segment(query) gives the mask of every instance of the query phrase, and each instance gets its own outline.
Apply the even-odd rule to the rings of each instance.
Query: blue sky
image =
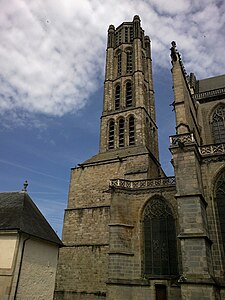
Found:
[[[225,46],[225,5],[223,1],[211,0],[200,1],[190,0],[171,1],[159,0],[124,0],[122,6],[119,0],[100,0],[64,1],[42,0],[29,1],[15,0],[10,1],[2,0],[0,6],[0,59],[1,63],[0,74],[1,87],[0,98],[0,191],[16,191],[22,189],[24,180],[29,181],[28,192],[55,230],[61,235],[64,209],[66,208],[69,185],[70,169],[98,152],[99,140],[99,123],[102,107],[106,37],[109,24],[113,24],[117,27],[124,21],[132,21],[134,15],[139,13],[145,33],[150,36],[152,43],[153,74],[159,135],[161,162],[167,174],[172,176],[173,172],[170,162],[169,136],[175,133],[174,114],[170,105],[173,101],[169,51],[171,41],[175,40],[184,62],[187,72],[194,72],[199,79],[216,75],[224,74],[225,66],[224,52]]]

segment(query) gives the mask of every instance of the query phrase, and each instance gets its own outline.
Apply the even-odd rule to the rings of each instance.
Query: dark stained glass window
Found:
[[[219,217],[220,227],[222,238],[224,251],[225,249],[225,169],[218,179],[216,185],[216,198],[218,213]]]
[[[214,143],[225,143],[225,106],[219,106],[215,111],[213,115],[212,125],[212,129],[213,133]]]
[[[175,223],[172,212],[170,208],[165,201],[165,200],[159,197],[156,197],[149,202],[146,207],[144,211],[144,232],[145,254],[145,275],[177,275],[177,259],[176,234]]]

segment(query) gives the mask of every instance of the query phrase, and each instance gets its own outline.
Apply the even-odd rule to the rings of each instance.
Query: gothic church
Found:
[[[113,25],[109,25],[104,90],[104,99],[100,133],[100,148],[99,153],[72,169],[68,205],[65,211],[63,234],[63,246],[60,250],[55,293],[55,300],[197,300],[214,300],[225,299],[225,163],[225,75],[199,80],[192,74],[188,77],[174,41],[171,48],[172,71],[174,90],[174,108],[176,119],[176,135],[170,137],[170,148],[175,177],[167,177],[162,169],[159,161],[157,128],[155,111],[150,38],[145,35],[140,23],[140,18],[136,15],[132,22],[125,22],[115,29]]]

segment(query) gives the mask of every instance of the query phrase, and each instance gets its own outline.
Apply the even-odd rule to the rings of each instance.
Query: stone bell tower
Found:
[[[151,53],[149,37],[144,35],[144,31],[141,27],[139,16],[135,16],[132,22],[125,22],[115,29],[113,25],[109,25],[106,58],[106,72],[105,76],[103,110],[101,118],[100,139],[100,148],[99,153],[72,169],[67,209],[65,211],[62,241],[65,245],[60,250],[55,293],[55,299],[88,299],[107,299],[107,285],[109,278],[110,260],[109,260],[112,231],[119,232],[127,228],[120,220],[116,226],[111,218],[115,211],[115,205],[112,212],[112,195],[109,188],[111,180],[119,178],[127,181],[134,180],[146,180],[164,175],[158,160],[158,141],[155,114]]]
[[[131,146],[145,146],[158,161],[158,150],[157,129],[155,117],[154,92],[153,90],[151,54],[149,37],[144,35],[144,31],[140,25],[140,20],[139,16],[135,16],[132,22],[124,22],[116,29],[111,24],[108,31],[108,44],[106,54],[106,66],[104,90],[104,100],[103,111],[101,121],[101,133],[100,152],[104,152],[109,150],[127,148]]]

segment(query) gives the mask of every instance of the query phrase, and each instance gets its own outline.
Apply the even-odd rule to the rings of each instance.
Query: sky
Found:
[[[28,180],[28,193],[61,238],[64,210],[67,204],[70,175],[70,169],[98,152],[100,119],[102,108],[106,42],[108,26],[112,23],[116,27],[125,21],[132,21],[134,15],[139,15],[145,34],[150,36],[152,47],[153,73],[161,163],[167,175],[174,175],[170,161],[169,136],[175,134],[174,114],[170,105],[173,101],[170,54],[171,41],[175,40],[187,73],[194,72],[199,79],[225,74],[225,2],[221,0],[122,0],[9,0],[0,0],[0,7],[0,149],[0,192],[22,190],[24,181]]]

